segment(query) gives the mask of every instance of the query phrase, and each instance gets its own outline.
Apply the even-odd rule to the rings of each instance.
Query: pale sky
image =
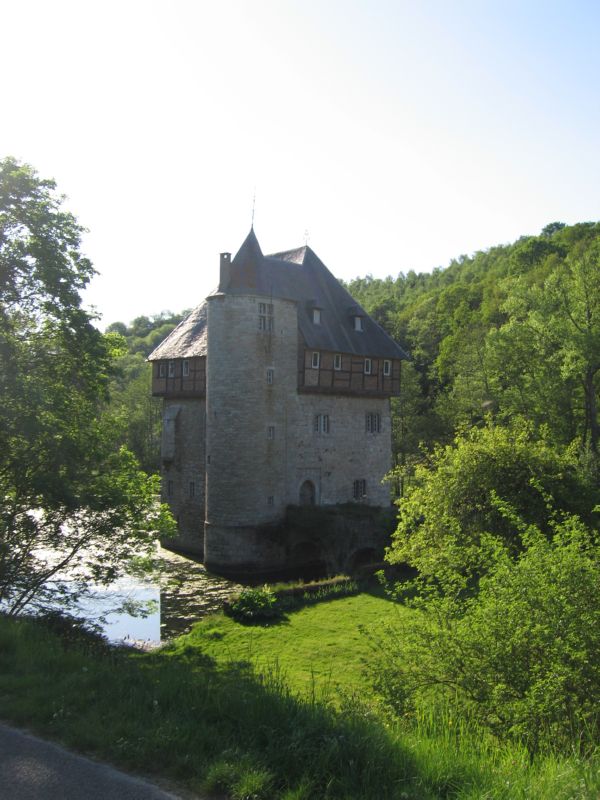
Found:
[[[451,258],[539,232],[550,221],[574,222],[600,219],[600,3],[538,0],[211,0],[101,0],[0,0],[0,157],[12,155],[33,165],[43,177],[54,177],[71,210],[89,230],[83,245],[99,273],[84,297],[102,316],[102,324],[194,306],[218,283],[219,252],[237,250],[249,230],[256,191],[255,231],[265,253],[302,245],[307,231],[309,244],[337,277],[383,276],[447,265]]]

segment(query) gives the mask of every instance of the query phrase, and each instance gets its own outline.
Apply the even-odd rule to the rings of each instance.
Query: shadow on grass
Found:
[[[0,716],[128,768],[181,781],[194,790],[219,791],[242,797],[244,786],[255,787],[248,796],[259,798],[347,798],[380,800],[403,797],[424,800],[452,795],[431,784],[408,745],[384,726],[363,703],[353,698],[338,710],[322,701],[301,700],[292,694],[278,671],[259,677],[245,664],[219,666],[196,647],[147,653],[115,651],[87,653],[83,647],[64,647],[59,635],[31,621],[17,622],[0,618]],[[460,776],[453,774],[446,778],[455,787]]]

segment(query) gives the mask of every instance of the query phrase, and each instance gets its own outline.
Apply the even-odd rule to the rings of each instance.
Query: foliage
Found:
[[[549,503],[551,497],[559,510],[578,513],[591,522],[595,516],[590,510],[600,499],[597,486],[579,459],[576,447],[560,451],[543,439],[536,439],[531,426],[523,420],[515,420],[511,427],[502,427],[489,420],[486,425],[459,432],[452,444],[436,447],[427,461],[416,466],[414,480],[399,503],[398,524],[387,559],[393,563],[406,563],[418,569],[422,580],[452,585],[452,591],[469,586],[470,579],[485,571],[490,553],[489,541],[501,540],[514,555],[522,546],[521,531],[504,512],[504,504],[508,504],[528,523],[537,525],[549,534],[552,515]]]
[[[421,619],[405,615],[380,639],[380,661],[375,670],[375,681],[389,704],[400,714],[414,713],[418,708],[454,709],[454,718],[470,720],[492,731],[500,740],[515,739],[525,744],[531,754],[543,749],[594,751],[600,740],[600,610],[597,601],[600,584],[600,561],[596,537],[575,517],[551,520],[553,537],[549,538],[536,526],[528,526],[522,535],[523,551],[516,559],[496,543],[493,560],[474,597],[460,600],[454,595],[424,594],[414,602],[422,613]]]
[[[237,620],[252,623],[261,622],[274,619],[279,616],[281,612],[275,594],[269,586],[265,585],[261,588],[255,588],[249,587],[245,588],[226,605],[228,613]]]
[[[157,483],[140,472],[133,456],[115,443],[112,424],[102,413],[108,399],[108,388],[115,357],[121,352],[121,339],[114,334],[104,336],[93,326],[91,315],[81,307],[80,293],[93,275],[93,267],[80,252],[81,228],[73,216],[62,209],[62,201],[52,181],[40,179],[32,168],[7,158],[0,163],[0,390],[3,400],[0,411],[0,603],[14,615],[33,605],[45,607],[51,602],[69,606],[93,580],[102,584],[116,579],[133,553],[150,548],[158,529],[167,532],[172,524],[168,512],[156,503]]]

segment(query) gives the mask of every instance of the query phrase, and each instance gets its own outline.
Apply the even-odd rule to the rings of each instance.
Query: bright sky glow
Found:
[[[5,0],[0,6],[2,98],[0,157],[10,154],[33,165],[42,177],[53,177],[69,199],[67,206],[89,230],[84,246],[99,273],[84,298],[102,314],[102,324],[196,305],[218,282],[218,252],[237,250],[250,228],[253,194],[256,189],[255,230],[265,253],[300,246],[305,238],[337,277],[378,276],[445,266],[452,257],[539,232],[546,223],[597,220],[600,216],[600,6],[596,2],[540,0],[370,0],[73,0]]]

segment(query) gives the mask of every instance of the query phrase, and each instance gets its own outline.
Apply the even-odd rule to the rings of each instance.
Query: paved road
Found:
[[[60,747],[4,725],[0,724],[0,800],[181,800],[180,796],[166,792],[156,786],[118,771],[108,766],[74,754]]]

